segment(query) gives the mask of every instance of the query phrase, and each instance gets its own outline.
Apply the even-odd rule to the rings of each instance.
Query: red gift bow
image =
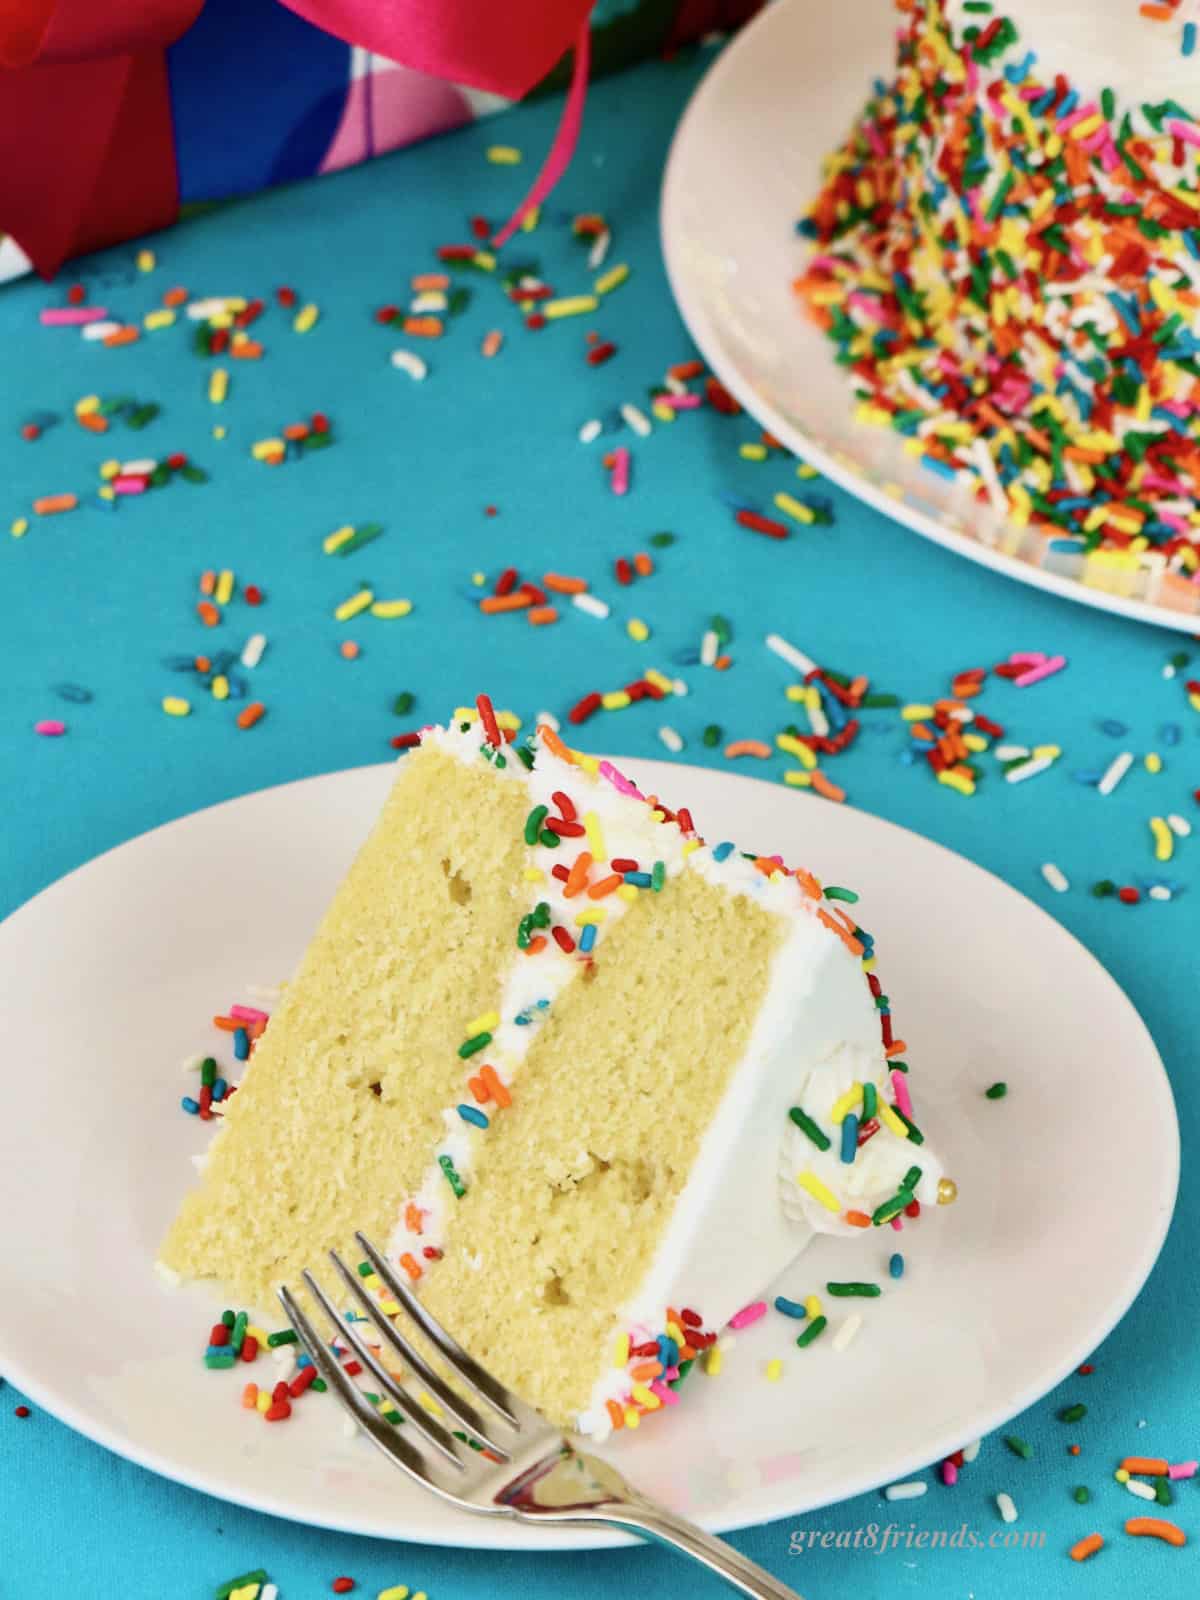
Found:
[[[178,192],[164,51],[194,22],[204,0],[7,0],[0,22],[0,230],[10,233],[44,276],[51,276],[68,257],[166,226],[178,215]],[[574,71],[555,142],[528,196],[494,242],[502,245],[526,213],[549,192],[570,161],[581,125],[589,58],[589,0],[376,0],[286,0],[290,7],[319,28],[418,70],[516,99],[526,94],[574,42]]]

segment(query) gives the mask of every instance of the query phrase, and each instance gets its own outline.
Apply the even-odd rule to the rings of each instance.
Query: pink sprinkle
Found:
[[[147,486],[146,479],[140,476],[119,476],[113,479],[112,486],[115,493],[120,494],[140,494],[145,492]]]
[[[39,314],[39,320],[43,325],[56,326],[85,324],[106,319],[109,315],[108,309],[103,307],[82,306],[44,307]]]
[[[760,1300],[746,1306],[729,1319],[729,1325],[732,1329],[739,1330],[752,1324],[764,1316],[767,1310],[766,1301]]]
[[[654,1379],[649,1386],[650,1390],[658,1397],[664,1406],[677,1405],[680,1397],[661,1379]]]
[[[1099,109],[1095,102],[1091,102],[1077,108],[1057,122],[1057,132],[1062,135],[1079,123],[1096,114]]]
[[[702,397],[698,394],[689,393],[683,394],[673,394],[667,393],[655,397],[655,402],[675,411],[699,408],[702,403]]]
[[[239,1020],[251,1022],[265,1022],[269,1021],[270,1014],[260,1009],[243,1005],[234,1005],[229,1007],[228,1015]]]
[[[611,491],[617,495],[623,495],[628,492],[630,477],[630,454],[628,448],[621,446],[614,449],[610,483]]]
[[[1196,1475],[1199,1464],[1195,1459],[1169,1465],[1167,1475],[1169,1479],[1174,1480],[1188,1479]]]
[[[1173,120],[1166,123],[1166,128],[1172,135],[1193,146],[1200,145],[1200,131],[1194,124],[1182,122],[1178,120]]]
[[[1011,652],[1008,659],[1010,665],[1037,665],[1045,662],[1048,658],[1045,652],[1035,651],[1022,651],[1018,652]]]
[[[1067,664],[1067,659],[1064,655],[1050,657],[1015,679],[1014,683],[1016,687],[1026,687],[1037,683],[1065,668]]]
[[[894,1231],[902,1231],[903,1227],[903,1221],[900,1215],[896,1215],[890,1219],[890,1225]]]
[[[606,760],[600,763],[598,770],[599,775],[607,780],[622,794],[639,799],[645,798],[637,787],[614,767],[611,763]]]
[[[946,1486],[954,1486],[958,1479],[958,1469],[953,1461],[948,1458],[943,1461],[941,1468],[942,1480]]]
[[[905,1073],[895,1069],[891,1074],[891,1080],[896,1106],[903,1116],[913,1119],[913,1109]]]
[[[56,737],[64,735],[67,731],[67,724],[61,720],[48,719],[35,722],[34,732],[43,736]]]

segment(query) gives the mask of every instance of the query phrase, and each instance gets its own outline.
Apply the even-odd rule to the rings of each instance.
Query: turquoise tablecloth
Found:
[[[991,868],[1050,909],[1108,965],[1145,1015],[1171,1070],[1189,1152],[1200,1104],[1192,1043],[1199,898],[1129,908],[1088,894],[1091,881],[1152,876],[1148,816],[1194,808],[1198,719],[1161,669],[1181,640],[1055,600],[959,561],[831,490],[837,521],[779,544],[736,529],[721,490],[762,502],[796,484],[790,462],[739,459],[754,425],[704,411],[635,442],[634,490],[622,501],[609,492],[598,453],[575,440],[580,423],[646,391],[667,365],[692,353],[664,283],[655,230],[660,167],[674,123],[703,62],[645,66],[593,91],[580,153],[540,232],[518,244],[565,293],[588,283],[582,250],[562,221],[577,210],[603,210],[632,277],[595,316],[528,333],[491,278],[470,278],[475,301],[428,353],[432,375],[421,385],[387,365],[398,337],[372,321],[373,307],[404,298],[409,274],[432,267],[432,246],[462,239],[470,213],[504,214],[548,143],[558,108],[544,104],[361,169],[196,218],[155,242],[159,267],[143,278],[125,249],[86,266],[89,295],[136,319],[168,288],[266,295],[285,282],[322,307],[318,327],[299,337],[276,309],[258,326],[269,353],[261,363],[233,362],[226,440],[214,441],[206,371],[182,326],[147,335],[131,349],[105,350],[37,324],[38,309],[64,292],[29,281],[0,295],[0,640],[0,761],[5,793],[0,911],[98,852],[169,818],[270,782],[387,757],[397,691],[417,694],[416,716],[433,718],[487,686],[499,705],[554,710],[693,651],[713,611],[733,623],[732,671],[690,673],[691,699],[632,708],[587,731],[615,751],[662,756],[656,730],[667,719],[688,741],[681,760],[721,762],[699,739],[705,723],[768,739],[781,724],[783,674],[760,642],[774,628],[820,659],[917,699],[945,691],[949,672],[1026,648],[1065,652],[1069,669],[1031,691],[992,686],[982,704],[1027,743],[1059,741],[1067,753],[1057,770],[1016,788],[991,777],[969,801],[899,759],[906,741],[894,713],[876,713],[856,749],[830,769],[857,804],[932,836]],[[1026,1528],[1046,1531],[1044,1552],[788,1552],[791,1527],[837,1531],[890,1520],[878,1496],[737,1536],[736,1542],[810,1596],[994,1595],[1194,1593],[1191,1553],[1125,1537],[1120,1524],[1141,1507],[1111,1479],[1117,1460],[1131,1450],[1179,1459],[1198,1453],[1194,1342],[1200,1291],[1186,1242],[1199,1199],[1186,1161],[1179,1216],[1147,1292],[1095,1357],[1096,1372],[1047,1397],[1014,1425],[1037,1450],[1026,1464],[993,1438],[953,1492],[937,1487],[895,1520],[921,1528],[1000,1527],[991,1496],[1009,1489]],[[399,1581],[444,1600],[491,1595],[675,1595],[703,1582],[662,1554],[640,1551],[567,1560],[385,1546],[255,1516],[159,1480],[73,1435],[44,1413],[19,1421],[12,1387],[0,1393],[0,1595],[201,1596],[238,1571],[266,1566],[288,1600],[321,1594],[344,1572],[368,1595]],[[582,571],[612,598],[611,562],[665,528],[679,535],[654,576],[621,600],[655,630],[647,645],[573,611],[551,629],[476,615],[470,573]],[[185,450],[212,475],[206,486],[175,483],[119,510],[37,519],[19,542],[2,530],[40,494],[92,487],[100,460]],[[184,687],[162,658],[242,640],[255,622],[271,640],[253,683],[269,714],[251,734],[201,692],[187,721],[164,717],[159,699]],[[333,418],[336,446],[275,470],[251,460],[248,443],[317,408]],[[201,570],[227,566],[267,591],[257,614],[240,603],[218,634],[202,629],[193,611]],[[1164,753],[1160,777],[1137,768],[1110,800],[1075,785],[1070,771],[1104,765],[1121,745],[1097,726],[1104,717],[1127,722],[1129,749]],[[162,404],[151,427],[94,438],[70,419],[74,401],[91,392]],[[416,601],[408,620],[337,625],[331,610],[363,580]],[[385,537],[347,562],[324,557],[319,541],[341,522],[384,521]],[[1087,1400],[1077,1461],[1053,1412],[1067,1398]],[[1085,1568],[1067,1561],[1068,1545],[1094,1527],[1110,1544]],[[621,348],[608,366],[586,364],[584,332],[592,324]],[[19,424],[40,408],[68,417],[33,444],[19,438]],[[1172,1515],[1200,1533],[1200,1490],[1182,1483]],[[501,139],[527,152],[523,169],[488,165],[484,149]],[[94,702],[65,706],[50,690],[61,679],[89,686]],[[1051,894],[1037,871],[1050,858],[1071,878],[1069,894]],[[1184,844],[1167,873],[1186,887],[1199,841]],[[66,714],[66,738],[36,738],[34,720]],[[492,326],[506,331],[504,350],[485,362],[478,346]],[[347,631],[364,646],[357,662],[337,653]],[[1091,1485],[1093,1504],[1074,1504],[1074,1484]],[[1184,734],[1172,749],[1160,729],[1174,721]]]

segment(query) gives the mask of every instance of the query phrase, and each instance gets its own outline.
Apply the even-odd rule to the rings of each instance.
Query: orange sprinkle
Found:
[[[656,1360],[646,1360],[638,1363],[628,1370],[632,1380],[638,1382],[647,1382],[661,1375],[664,1369],[661,1362]],[[681,1359],[687,1359],[682,1357],[682,1352],[680,1352]]]
[[[822,906],[817,908],[817,915],[820,920],[837,935],[854,955],[861,955],[864,948],[861,942],[847,931],[842,925]]]
[[[546,573],[543,577],[543,587],[555,593],[573,594],[585,592],[588,587],[587,581],[582,578],[568,576],[555,573]]]
[[[261,342],[246,338],[231,343],[228,353],[232,359],[260,359],[264,353],[264,347]]]
[[[239,728],[245,730],[253,727],[265,714],[266,708],[263,703],[255,701],[243,708],[237,716],[237,724]]]
[[[481,347],[481,353],[486,358],[494,357],[502,347],[503,341],[503,334],[498,330],[491,330],[484,337]]]
[[[244,1386],[241,1396],[241,1404],[244,1409],[250,1410],[255,1409],[258,1396],[258,1385],[250,1381]]]
[[[285,439],[299,441],[308,437],[311,431],[309,425],[303,422],[289,424],[283,427],[282,432]]]
[[[116,330],[105,337],[102,342],[105,347],[114,347],[129,344],[138,340],[140,336],[139,329],[133,325],[127,325]]]
[[[1078,1456],[1080,1453],[1080,1447],[1078,1444],[1074,1444],[1068,1447],[1068,1452],[1074,1456]]]
[[[1183,1547],[1186,1543],[1186,1536],[1182,1529],[1168,1520],[1155,1517],[1134,1517],[1127,1520],[1124,1525],[1125,1532],[1133,1536],[1148,1536],[1157,1538],[1176,1547]]]
[[[400,1264],[414,1282],[422,1276],[422,1269],[410,1252],[406,1252],[399,1257]]]
[[[162,302],[165,307],[174,308],[186,302],[188,295],[186,288],[176,286],[166,291],[162,298]]]
[[[473,1076],[468,1081],[468,1085],[477,1103],[482,1104],[486,1103],[490,1097],[487,1086],[481,1076]]]
[[[196,606],[197,613],[204,624],[209,627],[215,627],[221,620],[221,614],[217,606],[207,600],[202,600]]]
[[[546,605],[531,608],[527,614],[527,619],[530,624],[537,626],[551,624],[558,620],[559,613],[554,606]]]
[[[578,895],[587,884],[588,874],[594,859],[588,850],[583,850],[577,857],[569,871],[563,892],[565,897],[570,898]]]
[[[574,755],[547,723],[539,724],[538,731],[542,741],[550,753],[574,765]]]
[[[408,1201],[405,1208],[405,1225],[409,1232],[419,1236],[423,1233],[423,1215],[421,1209],[412,1201]]]
[[[443,325],[440,318],[433,316],[411,316],[404,319],[403,326],[403,331],[410,336],[418,337],[439,338],[443,332]]]
[[[843,1215],[843,1220],[850,1225],[859,1228],[871,1227],[871,1219],[869,1215],[857,1210],[847,1210]]]
[[[727,759],[734,759],[743,756],[751,756],[762,759],[768,759],[772,753],[771,747],[762,741],[747,739],[732,742],[726,746],[723,753]]]
[[[907,1046],[904,1040],[895,1040],[892,1045],[886,1047],[884,1053],[886,1058],[890,1060],[894,1057],[902,1055],[907,1052]]]
[[[344,659],[351,660],[357,659],[360,653],[360,647],[358,643],[351,638],[342,642],[339,647],[339,650]]]
[[[856,705],[869,690],[869,678],[861,675],[853,679],[846,692]]]
[[[508,1089],[497,1074],[493,1066],[486,1063],[481,1069],[480,1075],[490,1091],[493,1099],[498,1107],[505,1108],[511,1106],[512,1100]]]
[[[643,577],[651,575],[655,569],[653,561],[649,554],[645,552],[637,552],[633,559],[633,566],[636,573]]]
[[[668,370],[668,375],[676,380],[684,381],[701,376],[705,370],[703,362],[695,358],[672,365]]]
[[[199,586],[201,594],[205,596],[211,596],[214,591],[216,583],[216,573],[211,570],[206,570],[201,576]]]
[[[73,493],[63,493],[61,494],[39,497],[33,501],[33,511],[39,515],[45,515],[68,511],[77,507],[79,498]]]
[[[921,742],[935,743],[935,736],[932,732],[924,723],[914,722],[909,727],[910,735]]]
[[[416,292],[433,291],[442,291],[450,288],[450,279],[448,275],[443,273],[426,273],[414,275],[411,280],[411,288]]]
[[[1102,1536],[1098,1532],[1094,1532],[1077,1541],[1069,1550],[1070,1558],[1078,1563],[1087,1559],[1101,1549],[1105,1542]]]
[[[611,894],[622,885],[624,880],[621,874],[613,874],[602,879],[588,888],[587,893],[589,898],[596,900],[602,899]]]
[[[96,411],[76,413],[77,420],[82,427],[94,433],[105,433],[110,427],[107,417]]]
[[[546,947],[547,941],[544,935],[537,935],[530,942],[525,951],[526,956],[533,956],[537,954]]]
[[[732,657],[723,654],[718,656],[713,663],[714,670],[723,671],[728,670],[732,663]]]
[[[820,900],[822,894],[821,885],[812,873],[803,868],[796,868],[794,875],[802,890],[811,898]]]
[[[828,800],[838,803],[844,802],[846,797],[845,790],[830,780],[818,769],[813,769],[810,774],[811,785],[814,790]]]
[[[1137,1456],[1129,1456],[1122,1459],[1120,1467],[1132,1474],[1142,1474],[1156,1476],[1165,1476],[1169,1469],[1169,1463],[1163,1458],[1149,1458]]]
[[[623,1410],[614,1400],[610,1399],[605,1402],[607,1411],[614,1430],[623,1428],[625,1422]]]
[[[1169,4],[1152,3],[1148,0],[1139,6],[1139,14],[1151,20],[1160,21],[1171,20],[1175,14],[1174,7]]]
[[[212,1019],[212,1025],[222,1031],[233,1032],[242,1027],[242,1023],[237,1019],[222,1015],[215,1015]]]
[[[518,590],[503,596],[493,595],[485,597],[480,603],[481,612],[488,615],[515,611],[529,608],[532,603],[530,595],[526,592]]]
[[[206,674],[211,671],[211,661],[208,656],[200,655],[194,658],[194,662],[195,670],[202,674]]]

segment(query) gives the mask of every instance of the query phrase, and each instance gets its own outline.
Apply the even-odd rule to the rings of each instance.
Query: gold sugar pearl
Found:
[[[937,1204],[941,1206],[954,1204],[958,1196],[958,1188],[956,1183],[952,1178],[944,1177],[938,1181],[937,1196]]]

